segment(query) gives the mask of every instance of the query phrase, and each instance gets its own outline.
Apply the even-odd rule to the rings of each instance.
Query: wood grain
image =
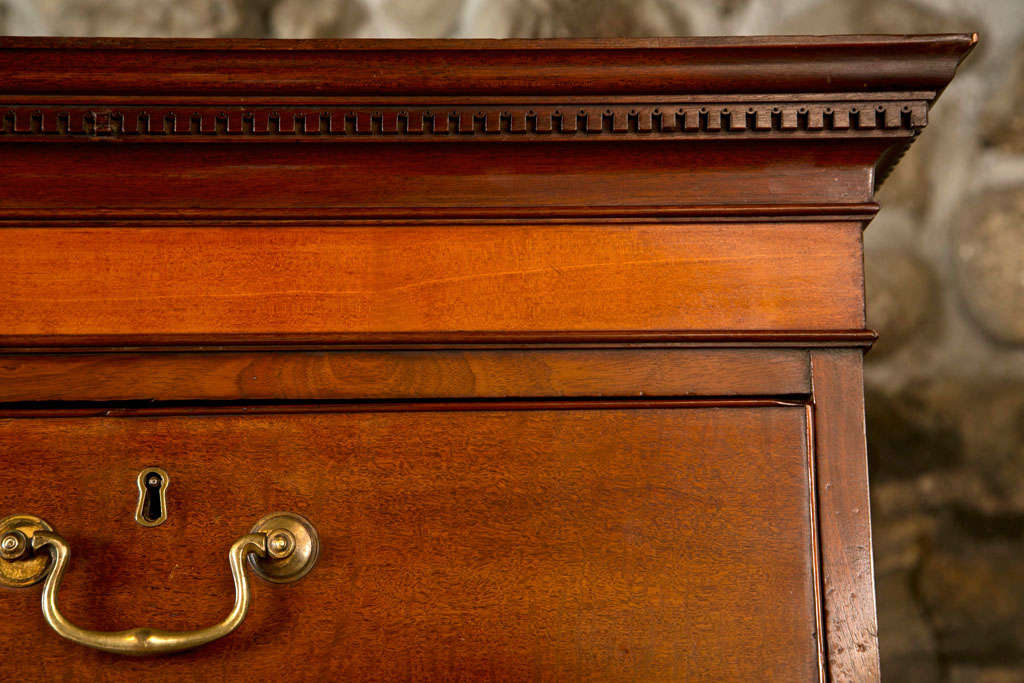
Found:
[[[855,223],[766,225],[517,226],[369,228],[304,228],[284,229],[152,228],[0,229],[0,288],[6,299],[0,311],[0,328],[8,335],[192,334],[498,331],[856,329],[864,327],[860,227]]]
[[[977,35],[549,41],[160,41],[0,38],[0,416],[0,513],[38,512],[68,537],[74,553],[61,604],[77,623],[106,629],[145,624],[192,629],[221,618],[231,599],[225,551],[259,516],[278,508],[308,514],[325,538],[322,564],[298,586],[256,588],[256,608],[238,633],[194,653],[150,661],[127,661],[60,643],[41,621],[37,589],[3,592],[4,671],[45,679],[375,679],[878,680],[878,667],[864,442],[861,348],[874,338],[865,328],[861,230],[875,212],[874,191],[906,149]],[[146,530],[133,521],[136,473],[153,464],[170,471],[168,523]]]
[[[853,348],[870,349],[878,338],[874,330],[854,330],[803,330],[709,331],[635,330],[541,331],[537,332],[505,331],[436,333],[381,332],[377,333],[281,334],[269,333],[202,335],[148,335],[144,337],[128,335],[0,335],[0,354],[168,352],[278,351],[387,350],[551,349],[664,348]]]
[[[814,425],[824,610],[829,671],[832,681],[880,681],[870,519],[870,508],[864,422],[862,352],[853,350],[820,350],[811,352]]]
[[[757,396],[810,394],[808,351],[804,350],[708,349],[481,350],[383,351],[130,353],[39,355],[0,355],[0,401],[199,400],[294,400],[645,396]]]
[[[2,38],[0,44],[0,92],[174,94],[217,93],[309,95],[318,93],[419,95],[430,92],[456,95],[578,92],[609,94],[623,93],[840,92],[847,90],[941,90],[978,39],[974,34],[936,36],[840,36],[616,39],[541,41],[515,40],[376,41],[356,40],[253,41]]]
[[[270,143],[252,135],[239,144],[218,144],[199,137],[193,145],[124,142],[105,143],[93,137],[70,145],[2,140],[4,191],[0,196],[0,216],[49,221],[64,213],[76,221],[113,216],[129,220],[136,214],[215,220],[223,217],[257,223],[265,217],[320,220],[326,217],[389,215],[393,217],[498,212],[505,207],[520,215],[543,208],[576,212],[622,211],[622,207],[657,208],[717,206],[730,207],[797,204],[855,206],[873,201],[873,166],[886,150],[907,140],[878,139],[752,141],[748,143],[635,140],[578,143],[555,141],[543,144],[464,141],[458,144],[412,142],[337,146],[306,138]]]
[[[59,599],[70,620],[88,627],[112,630],[140,624],[191,629],[220,619],[230,604],[231,584],[224,555],[230,542],[271,509],[295,510],[313,520],[323,539],[322,561],[307,578],[289,587],[256,583],[254,608],[237,633],[188,654],[148,660],[127,660],[60,642],[41,620],[37,588],[5,591],[0,639],[21,644],[6,653],[8,667],[49,677],[145,676],[152,680],[205,677],[327,676],[349,680],[406,678],[814,680],[817,668],[804,406],[547,410],[540,403],[531,411],[366,412],[308,415],[0,420],[0,448],[5,454],[5,485],[0,492],[0,510],[37,512],[69,539],[73,559]],[[168,522],[150,530],[133,522],[136,473],[155,464],[169,472]]]

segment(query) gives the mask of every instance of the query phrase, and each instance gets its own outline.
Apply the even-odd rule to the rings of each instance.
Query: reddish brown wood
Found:
[[[148,335],[143,338],[123,335],[0,335],[0,351],[7,353],[85,352],[94,353],[108,351],[127,352],[260,350],[423,349],[447,348],[452,349],[508,348],[527,349],[637,348],[780,347],[803,348],[870,348],[878,338],[873,330],[855,330],[669,331],[622,330],[618,331],[584,331],[413,333],[274,334],[270,333],[223,335]]]
[[[936,36],[862,36],[615,39],[552,41],[336,41],[242,41],[3,38],[0,42],[0,92],[88,94],[271,94],[280,95],[345,94],[389,95],[560,94],[568,91],[606,95],[628,93],[738,93],[942,90],[977,39],[976,34]]]
[[[678,99],[592,101],[541,101],[531,104],[520,101],[463,103],[448,101],[421,102],[416,108],[386,102],[371,104],[355,99],[336,99],[317,105],[270,106],[252,102],[225,108],[221,102],[207,98],[147,106],[116,101],[89,104],[76,100],[59,104],[27,98],[9,106],[0,135],[14,136],[19,141],[65,141],[94,137],[105,141],[160,142],[248,142],[259,141],[352,142],[404,141],[408,142],[519,141],[585,141],[631,138],[662,140],[696,139],[701,140],[769,139],[781,132],[794,139],[827,137],[904,138],[925,126],[929,93],[892,93],[864,100],[814,98],[802,105],[770,97]]]
[[[145,418],[191,416],[270,415],[335,413],[398,412],[507,412],[543,409],[549,411],[582,410],[624,410],[726,407],[739,408],[791,407],[805,404],[791,398],[742,397],[733,398],[639,399],[556,399],[477,401],[404,401],[363,403],[357,402],[279,402],[275,403],[225,402],[136,403],[122,404],[96,402],[71,405],[59,403],[41,404],[6,404],[0,407],[0,417],[17,419],[101,417],[136,417]]]
[[[871,201],[874,162],[899,139],[851,138],[826,144],[818,140],[765,140],[742,144],[707,141],[700,144],[629,139],[578,144],[558,141],[543,144],[490,142],[390,144],[337,146],[309,141],[265,142],[253,137],[240,144],[213,144],[200,137],[192,144],[145,144],[128,141],[108,143],[94,138],[68,144],[48,142],[3,142],[5,191],[0,196],[0,216],[52,223],[55,217],[73,221],[110,217],[122,219],[121,227],[132,227],[155,217],[216,221],[226,218],[257,226],[264,219],[316,220],[377,217],[494,217],[507,208],[512,216],[545,215],[543,209],[584,216],[612,212],[624,216],[624,206],[670,215],[678,207],[720,218],[736,208],[754,205],[829,205],[832,211],[863,210],[863,204]]]
[[[43,214],[30,210],[0,210],[0,227],[24,227],[26,221],[31,220],[33,226],[64,227],[70,222],[95,227],[118,227],[128,220],[138,225],[168,227],[180,227],[197,218],[216,221],[219,226],[251,226],[255,222],[262,226],[288,227],[326,224],[335,226],[368,225],[383,226],[421,224],[454,226],[464,224],[516,224],[527,220],[533,223],[587,223],[699,222],[734,222],[738,220],[756,222],[829,222],[835,220],[866,222],[872,219],[879,207],[875,202],[832,204],[756,204],[673,206],[601,205],[512,207],[449,207],[361,208],[300,210],[280,215],[261,213],[257,221],[237,210],[179,209],[164,211],[157,209],[62,209],[55,207]]]
[[[69,619],[94,628],[114,629],[143,624],[190,629],[221,619],[230,602],[231,584],[225,557],[227,546],[265,512],[293,509],[315,522],[325,544],[321,562],[305,580],[290,586],[255,585],[254,608],[237,633],[192,653],[148,660],[123,659],[63,643],[42,622],[37,588],[5,591],[0,640],[23,643],[5,654],[12,670],[81,678],[141,675],[157,680],[219,676],[327,676],[349,680],[418,677],[812,680],[817,670],[804,407],[547,410],[345,414],[0,420],[0,448],[5,454],[5,485],[0,492],[0,509],[29,509],[47,519],[72,545],[72,562],[59,599]],[[136,473],[157,464],[170,473],[168,522],[154,530],[133,521]]]
[[[818,225],[510,226],[446,228],[247,229],[187,228],[165,229],[0,229],[0,289],[7,299],[0,311],[0,327],[7,335],[202,334],[510,331],[852,329],[864,327],[860,226],[839,223]]]
[[[0,356],[0,401],[197,400],[302,400],[486,398],[534,397],[791,395],[810,394],[808,351],[798,350],[706,349],[524,350],[162,353],[130,353]]]
[[[862,353],[850,350],[819,350],[811,353],[815,450],[821,543],[824,612],[829,670],[833,681],[879,680],[879,658],[873,572],[863,398]]]
[[[875,212],[874,190],[926,123],[928,111],[976,40],[975,35],[568,41],[158,41],[0,38],[0,454],[0,513],[40,512],[68,536],[75,554],[62,600],[75,621],[107,629],[145,623],[192,628],[223,616],[231,587],[222,556],[231,541],[272,508],[306,512],[324,533],[323,563],[301,585],[257,589],[256,608],[239,633],[191,654],[149,661],[124,661],[59,642],[42,624],[36,590],[3,591],[4,666],[23,678],[362,678],[878,680],[863,423],[861,353],[874,337],[864,327],[861,229]],[[155,463],[171,472],[171,519],[148,530],[132,522],[137,471]]]

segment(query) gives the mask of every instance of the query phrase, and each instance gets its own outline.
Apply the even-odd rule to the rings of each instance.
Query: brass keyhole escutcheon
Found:
[[[163,469],[156,467],[148,467],[140,472],[137,478],[139,497],[135,515],[136,521],[141,525],[148,527],[154,527],[163,523],[167,518],[166,490],[169,484],[169,475]]]

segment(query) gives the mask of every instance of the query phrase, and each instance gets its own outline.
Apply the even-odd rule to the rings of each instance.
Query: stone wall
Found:
[[[884,210],[866,232],[869,321],[882,337],[868,358],[868,423],[883,671],[890,681],[1024,681],[1024,0],[503,0],[0,0],[0,32],[12,34],[227,37],[508,37],[872,33],[980,32],[982,42],[936,107],[929,126],[879,194]]]

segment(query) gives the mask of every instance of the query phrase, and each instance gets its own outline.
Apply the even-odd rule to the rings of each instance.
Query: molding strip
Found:
[[[822,93],[846,93],[872,91],[942,90],[978,40],[975,34],[912,36],[818,36],[540,40],[243,40],[0,38],[0,92],[14,96],[27,94],[170,95],[185,98],[208,94],[323,96],[334,95],[460,96],[567,95],[642,95]]]
[[[595,102],[555,104],[493,103],[487,106],[330,106],[246,106],[102,104],[0,104],[0,137],[24,140],[98,140],[115,139],[157,141],[244,141],[283,140],[350,141],[385,140],[474,141],[702,138],[709,139],[784,137],[910,137],[926,126],[929,103],[923,99],[881,100],[854,101],[750,102],[624,103]]]
[[[667,206],[557,206],[461,207],[347,207],[343,209],[321,208],[305,209],[292,207],[262,211],[254,217],[251,210],[231,209],[64,209],[47,207],[33,210],[0,208],[0,227],[23,227],[30,222],[32,227],[105,226],[110,225],[120,227],[193,226],[202,221],[215,221],[218,227],[230,225],[247,226],[302,227],[312,225],[392,225],[429,224],[448,225],[469,224],[560,223],[584,221],[589,223],[694,222],[734,221],[741,218],[746,222],[789,222],[833,220],[870,221],[880,208],[874,201],[840,204],[774,204]]]
[[[199,351],[375,349],[384,348],[596,348],[605,346],[674,347],[778,346],[804,348],[836,346],[870,348],[878,337],[872,329],[814,331],[723,331],[689,332],[685,331],[505,332],[415,333],[301,334],[282,335],[262,334],[220,335],[58,335],[42,336],[0,335],[0,353],[132,352]]]

